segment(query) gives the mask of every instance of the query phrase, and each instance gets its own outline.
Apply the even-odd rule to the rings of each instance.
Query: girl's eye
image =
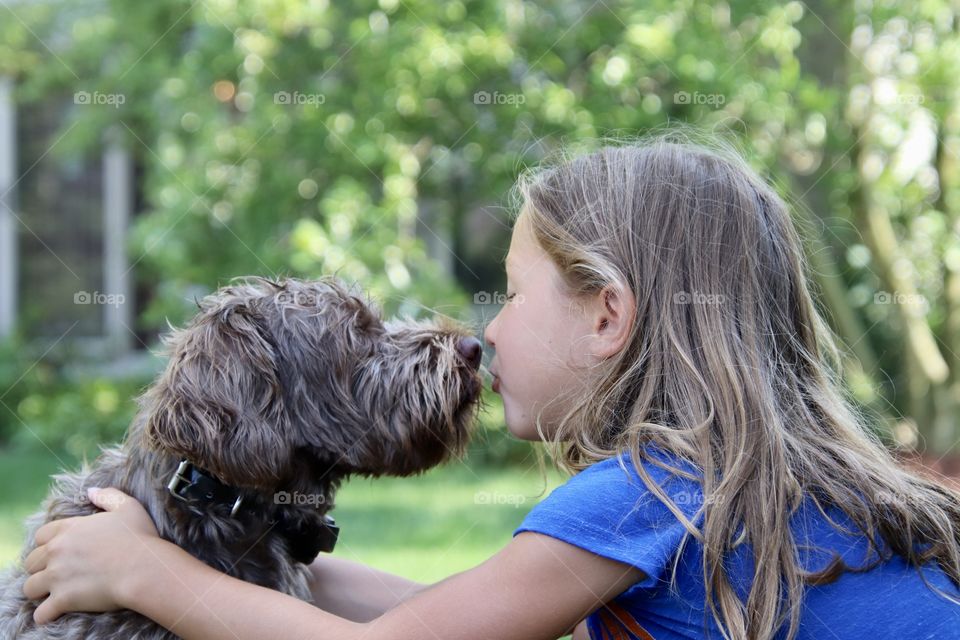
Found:
[[[511,293],[513,294],[508,294],[506,297],[506,301],[509,302],[510,302],[516,297],[516,293]]]

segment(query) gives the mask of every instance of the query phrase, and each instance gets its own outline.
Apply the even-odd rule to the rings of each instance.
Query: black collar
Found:
[[[294,560],[309,565],[321,551],[330,553],[334,548],[340,531],[331,515],[324,515],[321,523],[309,523],[299,519],[295,521],[285,516],[286,511],[278,505],[273,508],[268,507],[261,513],[275,523],[276,530],[287,540],[288,549]],[[230,505],[230,515],[234,516],[240,509],[245,499],[243,491],[229,486],[219,481],[212,475],[184,459],[179,464],[167,485],[168,490],[175,498],[201,507],[217,504]],[[284,496],[282,492],[276,495]]]

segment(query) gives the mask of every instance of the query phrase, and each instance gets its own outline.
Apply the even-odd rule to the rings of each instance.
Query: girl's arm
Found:
[[[572,636],[572,640],[590,640],[589,632],[587,628],[586,621],[584,620],[579,623],[574,630]]]
[[[354,621],[363,622],[373,620],[411,596],[428,586],[360,563],[333,556],[321,555],[310,566],[312,574],[311,590],[315,606],[341,617]]]
[[[319,556],[311,566],[313,580],[311,587],[315,605],[325,611],[353,621],[362,622],[371,621],[428,586],[372,567],[363,563],[332,556]],[[573,631],[572,640],[591,640],[584,620]]]
[[[133,571],[118,596],[120,606],[138,611],[187,640],[240,640],[274,637],[322,640],[456,638],[465,640],[495,637],[504,640],[554,639],[567,633],[590,612],[643,577],[639,570],[601,557],[549,537],[527,532],[517,535],[504,549],[482,564],[425,589],[370,622],[352,622],[281,593],[229,577],[204,564],[176,546],[158,538],[151,541],[140,570]]]
[[[32,574],[22,588],[27,599],[45,598],[34,614],[39,623],[50,621],[69,611],[111,611],[121,608],[135,609],[187,640],[243,640],[270,637],[331,639],[412,640],[421,638],[527,640],[556,638],[569,632],[578,620],[644,577],[638,569],[613,561],[549,537],[527,532],[517,535],[502,550],[481,565],[423,589],[369,622],[350,621],[285,594],[227,576],[159,537],[148,514],[136,500],[113,488],[90,497],[105,513],[48,522],[35,533],[36,547],[25,560],[25,569]]]

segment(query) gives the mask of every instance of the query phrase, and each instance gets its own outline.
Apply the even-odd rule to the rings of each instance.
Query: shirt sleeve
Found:
[[[531,510],[513,535],[528,531],[549,536],[599,555],[640,569],[646,577],[630,588],[650,588],[666,577],[669,565],[686,531],[682,523],[644,484],[627,454],[618,458],[610,458],[591,465],[557,488]],[[681,512],[699,526],[696,516],[702,502],[702,492],[699,482],[676,475],[650,462],[644,462],[644,469],[677,505]],[[695,473],[691,465],[667,458],[670,465]],[[622,460],[627,469],[623,469],[617,460]]]

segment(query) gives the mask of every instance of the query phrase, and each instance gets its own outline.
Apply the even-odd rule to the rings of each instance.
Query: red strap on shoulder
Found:
[[[631,640],[631,636],[624,631],[625,628],[636,640],[655,640],[638,622],[634,617],[621,606],[613,602],[609,602],[598,612],[603,623],[601,640],[607,640],[607,631],[612,640]]]

